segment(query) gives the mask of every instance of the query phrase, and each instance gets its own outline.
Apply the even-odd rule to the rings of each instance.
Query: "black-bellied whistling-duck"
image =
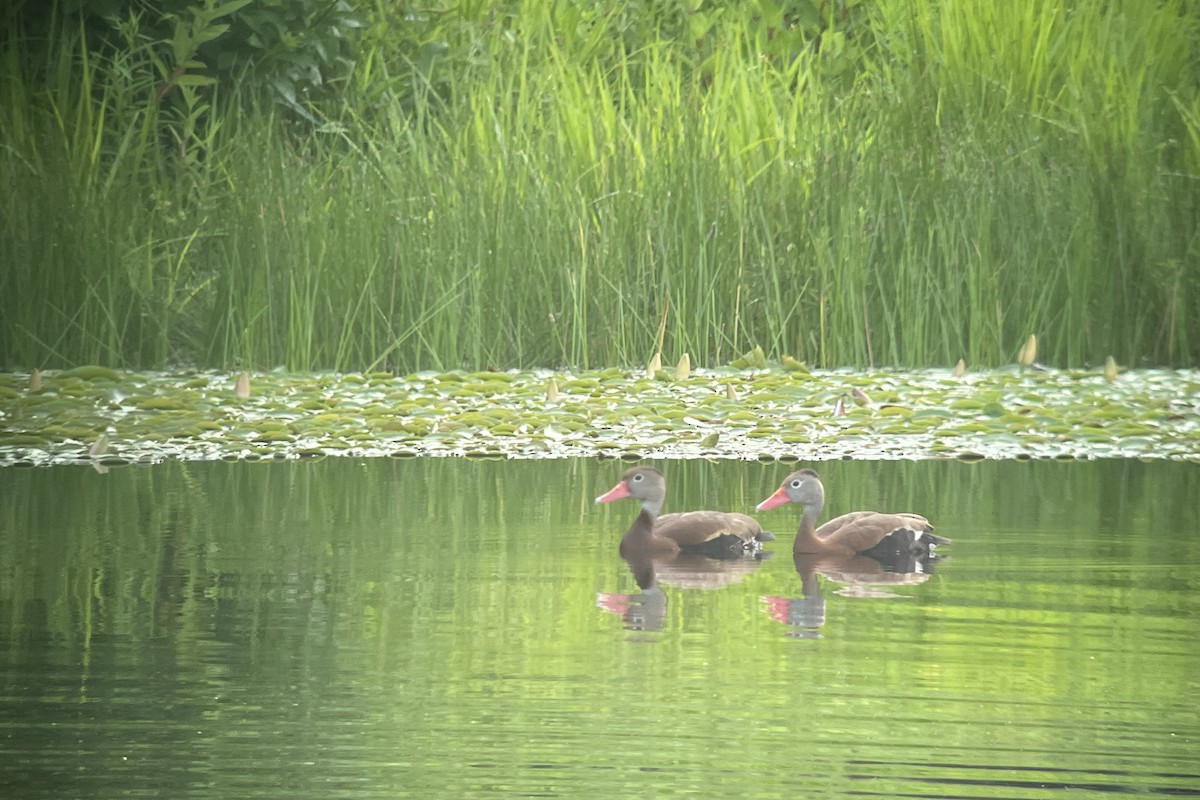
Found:
[[[824,505],[824,489],[818,476],[812,469],[802,469],[787,476],[776,492],[758,505],[755,510],[763,511],[788,503],[802,504],[804,511],[793,547],[793,554],[842,555],[866,554],[877,558],[893,558],[900,554],[909,553],[917,555],[926,554],[936,545],[950,543],[949,539],[932,534],[933,527],[924,516],[907,513],[892,514],[866,511],[852,512],[833,519],[818,528],[816,524]]]
[[[773,536],[762,529],[758,522],[745,514],[710,511],[696,511],[657,516],[665,499],[666,488],[663,474],[655,468],[642,466],[628,469],[610,491],[596,498],[596,502],[608,502],[631,497],[641,502],[641,511],[622,539],[620,549],[622,557],[632,553],[657,555],[668,555],[680,552],[702,553],[716,557],[735,557],[757,549],[759,542],[773,540]]]

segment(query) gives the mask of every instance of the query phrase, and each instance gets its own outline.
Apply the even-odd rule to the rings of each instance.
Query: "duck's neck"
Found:
[[[671,543],[669,539],[655,533],[654,528],[658,508],[662,505],[644,501],[642,509],[622,539],[621,544],[621,553],[638,552],[650,549],[655,549],[656,545]]]
[[[651,527],[659,514],[663,503],[663,499],[655,500],[648,500],[641,501],[642,515],[649,515]]]
[[[623,538],[622,542],[636,545],[648,543],[655,538],[653,530],[657,514],[643,504],[643,508],[629,528]]]
[[[809,504],[804,506],[804,512],[798,529],[793,548],[794,553],[812,553],[820,550],[821,541],[816,535],[816,524],[822,510],[822,504]]]

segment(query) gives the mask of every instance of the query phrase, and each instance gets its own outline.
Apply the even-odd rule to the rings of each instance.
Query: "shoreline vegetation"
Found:
[[[722,367],[757,345],[774,361],[788,355],[813,367],[995,367],[1013,363],[1029,332],[1037,333],[1040,361],[1058,368],[1094,367],[1110,356],[1131,367],[1200,364],[1200,16],[1188,0],[1088,2],[798,2],[788,13],[769,3],[581,3],[531,2],[430,5],[434,11],[391,20],[339,2],[337,39],[239,61],[222,44],[257,19],[243,3],[194,2],[171,18],[128,10],[101,21],[76,11],[95,4],[52,2],[38,18],[19,3],[0,45],[0,370],[62,369],[89,363],[127,369],[202,368],[413,372],[643,365],[655,353],[689,353],[697,367]]]

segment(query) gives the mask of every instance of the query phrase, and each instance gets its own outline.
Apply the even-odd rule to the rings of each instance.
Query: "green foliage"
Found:
[[[275,97],[296,113],[310,120],[315,120],[306,106],[340,95],[340,86],[348,79],[353,67],[353,42],[364,21],[345,0],[258,0],[232,16],[230,35],[208,46],[206,54],[213,69],[229,79],[241,79],[248,71],[260,87],[269,87]]]
[[[1022,0],[1017,10],[985,3],[884,2],[598,3],[483,2],[433,6],[257,3],[238,9],[209,1],[154,20],[148,13],[111,17],[106,47],[76,18],[59,15],[50,52],[11,31],[0,53],[0,178],[9,189],[0,210],[0,364],[50,366],[84,361],[149,367],[171,362],[337,369],[642,364],[651,353],[664,312],[666,356],[689,352],[697,365],[722,363],[760,343],[772,358],[787,353],[814,364],[1008,364],[1029,333],[1037,333],[1047,363],[1196,363],[1193,319],[1199,314],[1200,24],[1182,0],[1053,6]],[[285,107],[263,102],[264,75]]]
[[[345,0],[190,0],[185,4],[151,0],[61,0],[44,8],[30,4],[13,12],[13,19],[27,30],[45,36],[43,47],[54,47],[62,19],[77,20],[85,27],[90,49],[105,56],[120,50],[130,51],[128,28],[135,27],[147,37],[138,47],[147,50],[162,73],[159,100],[185,85],[193,89],[218,85],[226,92],[239,91],[252,98],[277,100],[302,117],[313,120],[308,106],[342,99],[340,93],[353,68],[354,51],[364,18]],[[35,53],[39,46],[33,38],[27,43]]]

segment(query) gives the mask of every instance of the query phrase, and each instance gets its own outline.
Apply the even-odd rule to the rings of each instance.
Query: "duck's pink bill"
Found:
[[[783,487],[780,487],[777,491],[756,506],[756,511],[760,512],[771,509],[789,502],[789,499]]]
[[[596,498],[594,502],[601,503],[610,502],[618,499],[627,498],[631,496],[628,488],[625,482],[621,481],[608,492],[605,494]]]

